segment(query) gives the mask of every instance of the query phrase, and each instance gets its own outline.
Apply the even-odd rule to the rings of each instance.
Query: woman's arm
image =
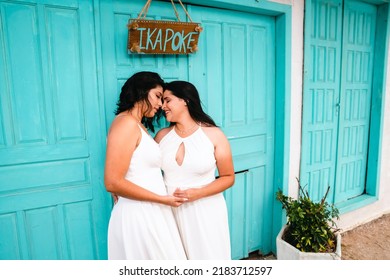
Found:
[[[161,196],[147,190],[125,179],[126,174],[131,161],[132,156],[142,137],[141,132],[136,121],[129,117],[125,116],[119,116],[114,121],[110,129],[107,139],[106,161],[104,175],[104,181],[107,191],[123,197],[143,201],[148,201],[160,203],[172,206],[180,206],[184,200],[183,198],[176,198],[172,196]]]

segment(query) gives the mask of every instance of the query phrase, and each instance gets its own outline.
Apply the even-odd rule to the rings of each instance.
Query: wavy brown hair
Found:
[[[120,95],[116,105],[115,116],[122,112],[131,110],[137,102],[145,102],[147,105],[147,109],[143,114],[152,108],[152,106],[149,101],[148,96],[150,90],[159,86],[164,87],[164,82],[160,75],[154,72],[142,71],[143,72],[138,72],[133,75],[126,81],[122,87]],[[154,128],[153,124],[154,120],[158,121],[162,113],[160,109],[153,118],[142,117],[142,122],[144,126],[154,132]]]

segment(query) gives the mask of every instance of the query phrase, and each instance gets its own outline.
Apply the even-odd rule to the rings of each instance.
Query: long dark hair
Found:
[[[164,87],[164,82],[160,76],[160,75],[154,72],[143,71],[134,74],[126,81],[122,87],[119,99],[117,103],[116,102],[117,107],[115,111],[115,116],[122,112],[131,110],[137,102],[145,101],[147,105],[147,111],[153,108],[149,101],[148,96],[150,90],[158,86]],[[147,128],[154,132],[153,120],[156,120],[157,122],[161,115],[161,110],[159,110],[153,118],[142,117],[142,122],[145,126]]]
[[[172,94],[179,98],[184,100],[186,102],[189,112],[189,113],[193,120],[199,123],[208,125],[209,126],[217,126],[213,119],[203,111],[199,94],[195,86],[189,82],[183,81],[174,81],[165,84],[164,90],[168,90],[172,92]],[[174,125],[176,123],[170,123],[170,125]]]

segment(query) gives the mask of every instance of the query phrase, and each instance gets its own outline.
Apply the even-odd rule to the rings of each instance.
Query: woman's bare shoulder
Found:
[[[226,141],[227,139],[223,131],[219,127],[215,126],[203,126],[202,124],[202,128],[204,132],[210,139],[214,144],[215,145],[219,143],[221,142],[219,141]]]
[[[164,128],[158,131],[155,137],[156,138],[154,138],[157,143],[161,143],[160,142],[172,129],[172,127],[166,127],[168,128]]]
[[[123,114],[119,114],[121,115],[116,116],[112,123],[110,127],[109,134],[123,133],[130,134],[134,135],[135,132],[140,132],[139,129],[138,123],[135,119],[134,117],[127,115]]]
[[[224,135],[223,131],[218,127],[216,126],[209,126],[203,125],[201,126],[203,130],[206,134],[217,135],[222,135],[220,134]]]

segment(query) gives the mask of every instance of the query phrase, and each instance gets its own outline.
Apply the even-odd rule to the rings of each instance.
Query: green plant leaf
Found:
[[[334,220],[339,218],[339,211],[334,205],[327,202],[326,197],[328,195],[330,186],[319,202],[313,202],[310,197],[309,192],[302,186],[297,178],[299,190],[298,198],[294,199],[283,194],[283,192],[279,189],[276,193],[276,199],[282,204],[282,208],[286,211],[288,229],[284,236],[285,241],[286,241],[300,250],[304,252],[330,252],[334,251],[336,242],[335,230],[337,230],[337,226]]]

